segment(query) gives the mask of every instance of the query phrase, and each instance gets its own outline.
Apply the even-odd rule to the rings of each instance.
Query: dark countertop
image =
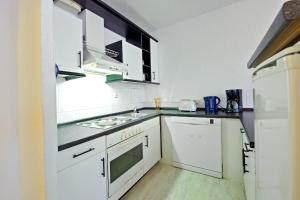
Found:
[[[107,135],[128,127],[138,124],[155,117],[160,116],[173,116],[196,117],[219,118],[233,118],[240,119],[243,125],[249,139],[251,148],[254,148],[254,124],[253,111],[245,111],[241,113],[227,113],[220,111],[215,114],[207,114],[202,110],[195,112],[182,112],[178,110],[172,109],[163,109],[159,111],[156,111],[153,109],[146,108],[139,111],[143,113],[147,113],[147,115],[138,119],[115,127],[110,129],[104,130],[94,128],[82,127],[75,124],[80,121],[68,123],[58,125],[58,151],[60,151],[77,145],[94,139],[102,136]],[[120,113],[109,115],[110,116],[121,114]],[[92,119],[80,120],[83,121],[87,121]],[[103,117],[104,116],[100,116],[93,119]]]
[[[104,130],[99,129],[95,128],[84,127],[76,125],[76,124],[81,121],[70,122],[72,123],[59,124],[58,127],[58,151],[64,150],[66,149],[80,144],[97,138],[103,136],[108,135],[115,132],[123,129],[143,122],[152,118],[154,118],[160,115],[161,114],[154,111],[148,113],[148,115],[121,125],[115,126],[113,128]],[[86,121],[91,120],[96,118],[91,118],[92,119],[80,120],[82,121]],[[101,118],[103,116],[98,116],[100,117],[95,117],[97,118]],[[109,115],[112,116],[114,115]]]

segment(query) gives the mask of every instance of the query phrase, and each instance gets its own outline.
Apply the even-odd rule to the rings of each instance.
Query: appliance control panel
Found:
[[[136,125],[125,129],[111,134],[107,136],[107,146],[110,147],[128,139],[139,134],[143,132],[143,131],[141,127],[142,126]]]

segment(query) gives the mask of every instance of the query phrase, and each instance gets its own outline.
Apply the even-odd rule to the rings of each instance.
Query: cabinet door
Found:
[[[123,61],[128,67],[128,71],[124,76],[126,79],[139,80],[141,81],[142,79],[143,70],[142,65],[143,65],[142,60],[142,50],[139,48],[133,45],[128,43],[129,42],[124,42],[123,53]]]
[[[106,179],[106,161],[105,152],[104,152],[97,155],[95,155],[74,165],[59,172],[58,173],[58,194],[59,200],[81,200],[85,199],[92,200],[105,200],[107,196]]]
[[[157,125],[153,127],[152,128],[145,131],[145,172],[149,171],[160,159],[161,158],[161,154],[160,131],[160,127],[161,126]]]
[[[151,78],[152,82],[157,83],[159,83],[159,72],[158,68],[159,70],[158,61],[158,43],[151,39],[150,40],[150,44],[151,60]]]
[[[255,164],[254,149],[253,152],[247,152],[245,153],[247,157],[245,159],[246,166],[246,170],[247,170],[244,175],[244,182],[246,197],[247,200],[255,200]]]
[[[240,120],[238,119],[222,119],[222,148],[223,170],[223,177],[231,181],[238,182],[242,184],[244,182],[243,177],[243,166],[242,147],[243,139],[241,131],[240,131],[243,127]]]
[[[82,50],[82,21],[79,17],[76,12],[73,11],[65,5],[58,2],[54,7],[53,19],[54,49],[54,56],[55,62],[59,67],[61,71],[81,72]]]

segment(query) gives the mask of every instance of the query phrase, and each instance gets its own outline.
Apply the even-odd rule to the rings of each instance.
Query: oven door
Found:
[[[141,173],[138,173],[143,170],[144,165],[143,160],[144,157],[143,152],[143,146],[144,138],[140,135],[139,135],[121,143],[108,149],[108,162],[109,184],[109,197],[110,197],[127,184],[129,184],[128,182],[137,175]]]

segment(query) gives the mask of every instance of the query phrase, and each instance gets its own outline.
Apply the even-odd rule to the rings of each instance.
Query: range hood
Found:
[[[91,73],[102,74],[121,74],[127,72],[127,66],[124,64],[106,55],[105,51],[104,32],[104,19],[100,17],[92,12],[88,10],[84,10],[80,15],[83,21],[83,70]]]
[[[83,50],[83,70],[91,73],[102,74],[119,74],[126,73],[127,71],[127,66],[124,64],[112,58],[101,52],[97,49],[92,47],[85,44],[84,43]]]

